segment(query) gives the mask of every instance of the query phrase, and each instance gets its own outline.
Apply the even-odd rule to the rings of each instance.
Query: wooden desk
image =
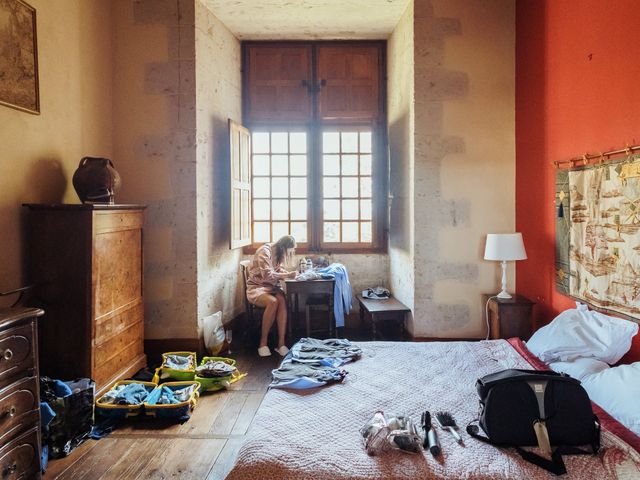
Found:
[[[359,303],[361,323],[364,321],[365,311],[371,319],[372,335],[372,340],[376,340],[377,334],[376,323],[379,321],[390,320],[398,322],[400,326],[401,339],[404,339],[405,333],[405,314],[412,312],[409,308],[393,297],[386,299],[371,299],[365,298],[360,293],[356,297]]]
[[[329,300],[328,309],[329,321],[332,326],[331,317],[333,314],[334,290],[335,279],[324,279],[299,281],[290,279],[284,281],[285,289],[289,311],[295,319],[296,324],[299,324],[299,294],[307,295],[322,294],[328,295]],[[288,322],[288,329],[290,335],[292,331],[292,322]],[[330,336],[333,334],[330,331]]]

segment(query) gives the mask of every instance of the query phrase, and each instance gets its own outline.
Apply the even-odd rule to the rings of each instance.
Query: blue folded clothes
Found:
[[[58,397],[65,397],[72,394],[72,391],[70,387],[64,382],[60,380],[54,380],[54,386],[55,392]]]
[[[48,403],[44,402],[40,402],[41,422],[41,427],[47,427],[56,415],[56,414],[52,408]]]
[[[136,383],[132,383],[125,385],[119,385],[105,394],[100,400],[100,402],[105,404],[128,405],[138,405],[144,402],[150,392],[149,387],[145,387],[144,385]]]

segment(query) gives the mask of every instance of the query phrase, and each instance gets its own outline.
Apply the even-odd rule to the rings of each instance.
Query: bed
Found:
[[[513,449],[500,449],[478,442],[464,433],[464,427],[478,416],[478,399],[474,386],[476,379],[484,375],[507,368],[547,368],[517,339],[473,342],[435,342],[419,343],[369,342],[357,343],[363,350],[362,358],[344,367],[349,372],[343,382],[308,391],[270,390],[257,413],[234,467],[227,478],[231,480],[272,479],[373,479],[442,478],[523,479],[554,478],[550,473],[524,461]],[[418,422],[420,412],[426,409],[433,411],[446,410],[454,413],[466,444],[459,446],[447,432],[439,431],[443,454],[437,460],[428,453],[410,454],[395,450],[373,457],[367,455],[362,446],[359,430],[375,411],[409,414]],[[594,405],[603,425],[601,452],[596,456],[565,456],[568,479],[640,478],[640,438]]]

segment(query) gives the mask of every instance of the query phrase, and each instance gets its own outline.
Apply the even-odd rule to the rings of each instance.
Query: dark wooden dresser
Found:
[[[37,320],[44,313],[41,309],[19,307],[0,309],[0,479],[25,479],[40,478],[40,428]]]
[[[147,364],[144,349],[143,259],[142,245],[143,207],[138,205],[99,205],[79,204],[57,205],[28,204],[28,262],[29,282],[35,285],[34,294],[45,310],[44,318],[40,325],[40,353],[42,374],[64,380],[82,377],[95,379],[97,396],[117,380],[128,377]]]

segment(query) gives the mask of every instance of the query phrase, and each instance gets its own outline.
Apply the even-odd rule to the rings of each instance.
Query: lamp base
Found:
[[[497,298],[502,299],[510,299],[513,297],[509,293],[504,290],[502,290],[498,295],[497,293]]]

